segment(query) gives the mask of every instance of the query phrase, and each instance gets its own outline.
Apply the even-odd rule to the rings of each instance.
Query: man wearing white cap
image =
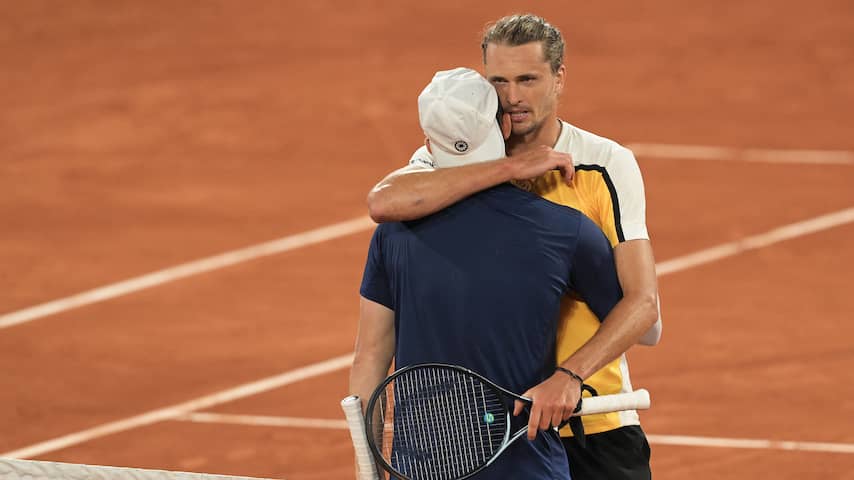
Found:
[[[514,442],[496,462],[472,478],[481,479],[565,479],[569,476],[567,459],[555,430],[537,431],[541,421],[555,426],[572,413],[580,392],[571,375],[555,369],[555,345],[561,298],[570,291],[584,299],[597,314],[605,317],[622,296],[609,242],[600,229],[580,212],[545,200],[506,182],[475,194],[435,214],[416,221],[381,224],[373,234],[360,291],[360,320],[349,392],[365,400],[382,380],[394,359],[396,368],[432,362],[460,365],[479,373],[511,391],[528,392],[535,387],[564,392],[545,413],[539,398],[534,398],[527,441]],[[493,87],[477,72],[467,69],[438,72],[419,97],[419,117],[438,167],[468,165],[504,156],[504,140],[497,118],[499,100]]]
[[[420,123],[426,136],[426,146],[432,154],[437,167],[441,168],[461,166],[487,160],[492,160],[505,157],[504,135],[497,120],[504,120],[498,117],[499,101],[493,87],[476,71],[465,68],[458,68],[453,70],[437,72],[429,86],[423,90],[418,99]]]

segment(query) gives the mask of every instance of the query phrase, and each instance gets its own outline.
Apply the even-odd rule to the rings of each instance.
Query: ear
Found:
[[[561,64],[558,70],[555,74],[555,91],[557,94],[561,94],[563,90],[565,84],[566,76],[566,69],[565,65]]]
[[[432,155],[432,151],[429,138],[425,137],[425,145],[429,153]]]

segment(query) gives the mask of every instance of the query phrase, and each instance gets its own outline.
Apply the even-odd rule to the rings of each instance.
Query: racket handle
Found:
[[[355,455],[359,473],[359,480],[379,480],[375,463],[368,444],[366,434],[364,420],[360,397],[351,395],[343,399],[341,403],[350,432],[355,451]]]
[[[637,410],[648,409],[650,406],[650,399],[649,392],[644,389],[639,389],[632,392],[591,397],[583,397],[581,409],[575,416],[605,413],[627,410]]]

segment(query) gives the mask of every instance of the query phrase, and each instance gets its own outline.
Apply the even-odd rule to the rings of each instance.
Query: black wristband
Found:
[[[568,369],[564,368],[560,366],[556,366],[556,370],[560,371],[568,375],[579,382],[579,384],[583,384],[584,380],[578,375],[572,371]]]

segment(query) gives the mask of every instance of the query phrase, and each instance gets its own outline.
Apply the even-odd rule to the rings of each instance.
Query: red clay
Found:
[[[436,69],[479,64],[479,31],[485,22],[516,10],[515,2],[344,3],[210,2],[203,4],[123,1],[107,5],[28,2],[2,7],[0,98],[0,312],[9,312],[187,261],[364,215],[364,194],[381,175],[403,164],[421,140],[414,99]],[[358,282],[370,233],[366,232],[46,318],[0,331],[0,453],[217,391],[350,352],[356,327]],[[561,113],[570,122],[621,141],[752,147],[854,150],[850,114],[854,109],[854,11],[849,1],[819,0],[806,9],[797,2],[725,4],[668,0],[642,5],[632,1],[555,3],[537,10],[564,30],[568,45],[569,78]],[[854,229],[848,225],[661,278],[666,324],[662,346],[631,351],[634,384],[651,389],[654,409],[642,416],[649,433],[852,443],[851,367],[850,278]],[[854,166],[774,165],[640,158],[647,185],[649,223],[659,261],[854,205]],[[164,422],[43,455],[44,459],[304,479],[350,477],[352,451],[346,432]],[[776,478],[851,478],[854,456],[845,454],[652,446],[656,478],[753,478],[770,473]],[[214,410],[233,413],[340,418],[336,404],[346,389],[346,372],[341,371]]]

